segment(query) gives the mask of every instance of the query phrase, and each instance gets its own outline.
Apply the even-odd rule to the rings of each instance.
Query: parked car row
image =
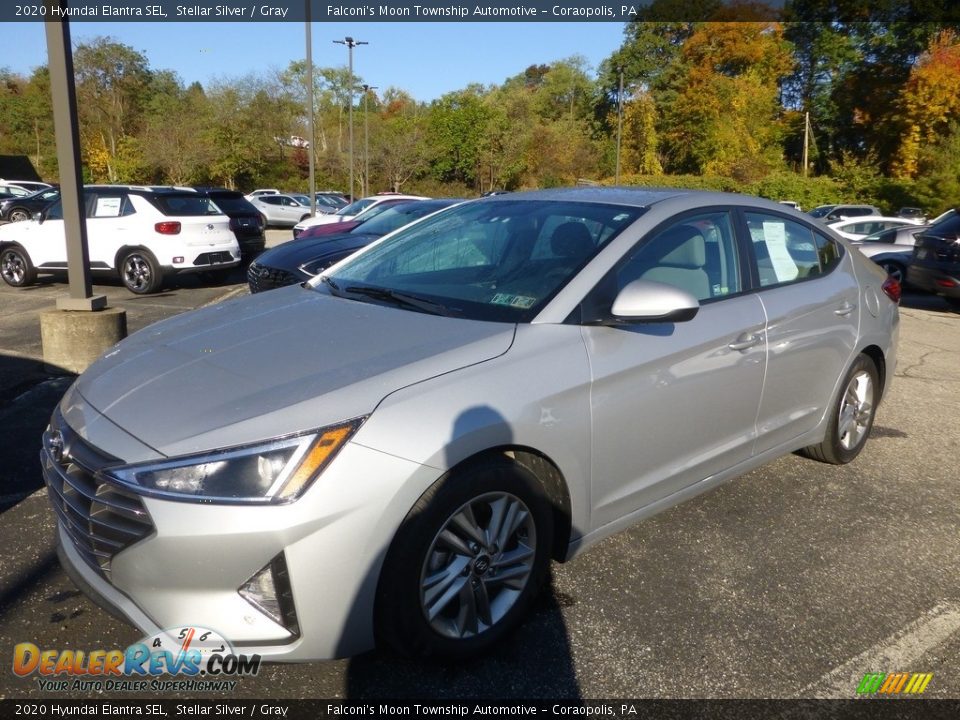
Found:
[[[363,213],[368,219],[345,223],[310,227],[297,238],[286,242],[265,252],[249,265],[247,272],[248,285],[252,293],[303,282],[311,279],[324,270],[378,239],[421,218],[464,201],[459,199],[437,199],[433,200],[405,200],[373,206]],[[324,232],[333,229],[338,232]]]
[[[240,263],[243,249],[250,253],[262,252],[265,242],[261,216],[237,193],[220,189],[102,185],[91,185],[83,188],[90,270],[97,275],[117,275],[132,293],[145,294],[159,291],[166,276],[232,268]],[[62,203],[58,198],[31,219],[0,226],[0,275],[9,286],[20,287],[33,283],[39,274],[62,274],[68,269]]]
[[[362,213],[384,203],[394,203],[406,200],[423,200],[428,198],[421,196],[394,193],[380,193],[376,195],[359,199],[343,207],[332,214],[304,218],[293,226],[293,235],[296,239],[305,229],[315,226],[347,222],[356,218]]]

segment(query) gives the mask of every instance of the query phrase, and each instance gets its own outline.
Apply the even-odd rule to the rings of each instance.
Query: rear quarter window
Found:
[[[804,225],[787,218],[760,213],[745,212],[756,261],[761,287],[789,284],[827,273],[840,262],[842,251],[838,243]]]

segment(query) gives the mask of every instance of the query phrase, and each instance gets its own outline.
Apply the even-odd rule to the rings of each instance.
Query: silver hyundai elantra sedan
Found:
[[[863,448],[896,363],[899,284],[823,225],[780,204],[745,196],[687,191],[596,188],[514,193],[463,203],[395,232],[306,283],[209,307],[150,326],[117,345],[78,379],[59,404],[43,439],[42,464],[58,526],[61,560],[79,587],[148,633],[185,625],[211,628],[243,650],[278,662],[350,656],[382,643],[406,653],[461,659],[484,651],[523,620],[553,561],[565,561],[610,534],[793,450],[832,464],[852,461]]]

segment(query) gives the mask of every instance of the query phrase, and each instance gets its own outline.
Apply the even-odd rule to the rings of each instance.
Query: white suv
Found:
[[[97,274],[117,274],[128,289],[135,294],[153,293],[160,289],[165,275],[230,268],[239,264],[241,255],[236,238],[229,225],[229,219],[211,199],[194,191],[174,188],[153,188],[134,186],[86,186],[84,192],[90,270]],[[62,205],[58,201],[34,219],[0,227],[0,274],[8,285],[18,287],[31,284],[39,273],[64,271],[68,268]]]

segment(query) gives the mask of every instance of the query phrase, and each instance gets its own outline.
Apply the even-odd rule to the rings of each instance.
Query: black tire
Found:
[[[30,260],[29,256],[23,248],[14,245],[5,247],[0,253],[0,274],[8,285],[15,287],[24,287],[35,282],[37,274]]]
[[[830,464],[845,464],[851,462],[862,450],[872,428],[880,395],[879,376],[874,360],[861,353],[857,358],[844,378],[839,395],[833,404],[825,438],[820,444],[807,447],[802,452],[806,457]]]
[[[906,280],[906,269],[902,264],[894,261],[884,261],[879,264],[889,276],[894,278],[903,285]]]
[[[27,209],[20,207],[15,207],[10,210],[8,216],[10,222],[19,222],[31,219],[31,213]]]
[[[127,289],[133,293],[141,295],[154,293],[160,290],[163,283],[163,276],[158,262],[150,252],[145,250],[133,250],[124,254],[119,264],[118,272],[121,280]]]
[[[375,610],[375,628],[378,641],[405,655],[463,660],[484,653],[523,620],[548,574],[553,528],[552,510],[541,484],[531,472],[505,458],[491,458],[456,471],[435,482],[409,512],[400,527],[387,554],[378,585]],[[513,528],[509,534],[500,534],[502,548],[490,534],[491,525],[495,528],[495,507],[520,521],[499,526]],[[488,539],[483,546],[462,528],[469,525]],[[453,533],[449,527],[456,517],[463,521]],[[447,536],[460,543],[455,551]]]

